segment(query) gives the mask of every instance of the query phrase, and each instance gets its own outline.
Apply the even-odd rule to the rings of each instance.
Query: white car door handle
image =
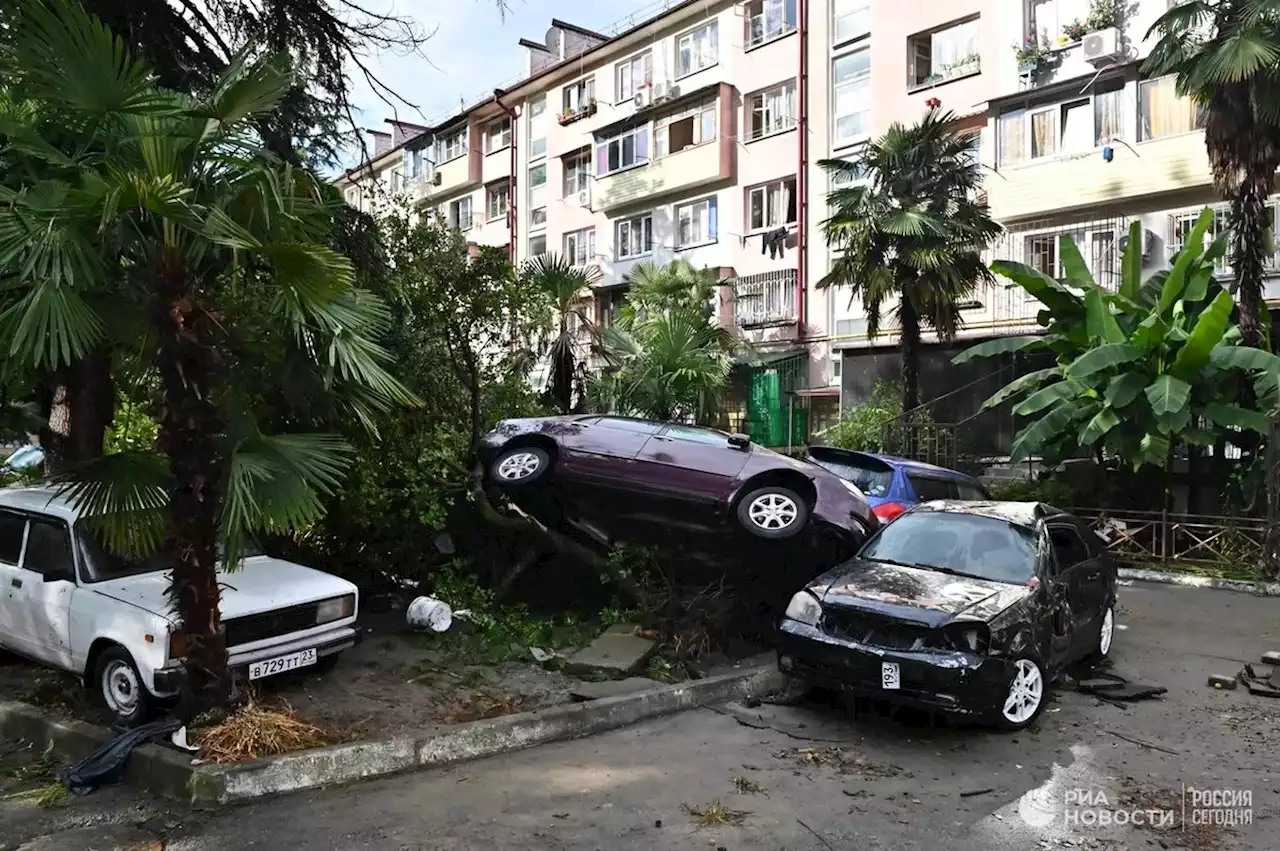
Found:
[[[19,578],[11,578],[11,586],[17,588],[23,587],[23,581]]]

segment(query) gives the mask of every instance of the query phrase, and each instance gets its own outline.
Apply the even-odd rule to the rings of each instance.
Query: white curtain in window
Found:
[[[933,73],[942,74],[954,73],[966,59],[978,56],[978,21],[969,21],[946,29],[933,34],[931,41],[931,56]]]
[[[1024,109],[1002,114],[999,119],[998,128],[999,158],[1002,165],[1015,164],[1027,160],[1026,139],[1026,114]]]

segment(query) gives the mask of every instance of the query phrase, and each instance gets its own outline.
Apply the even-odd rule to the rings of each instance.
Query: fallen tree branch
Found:
[[[1139,746],[1173,755],[1179,755],[1178,751],[1159,745],[1148,742],[1122,734],[1112,730],[1104,728],[1104,732]]]
[[[511,509],[515,516],[506,515],[500,512],[493,506],[483,488],[483,465],[477,464],[472,472],[470,494],[482,517],[497,526],[514,531],[530,532],[538,536],[556,552],[578,558],[595,569],[605,569],[605,563],[595,552],[565,535],[549,528],[517,506],[512,505]]]

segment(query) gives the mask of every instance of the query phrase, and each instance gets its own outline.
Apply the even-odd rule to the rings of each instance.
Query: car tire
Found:
[[[798,534],[805,528],[808,519],[809,509],[804,499],[796,492],[787,488],[773,485],[768,485],[749,492],[738,502],[736,513],[739,524],[749,533],[757,537],[774,540],[788,539]]]
[[[1024,652],[1015,656],[1010,664],[1010,670],[1005,682],[1005,688],[998,700],[994,715],[996,723],[1003,730],[1013,732],[1025,729],[1035,722],[1045,710],[1049,695],[1049,680],[1042,662],[1032,654]]]
[[[507,488],[526,488],[546,481],[550,474],[552,463],[551,453],[540,447],[525,445],[503,449],[494,459],[490,466],[490,479],[498,485]]]
[[[93,690],[98,700],[112,717],[115,723],[124,727],[134,727],[144,722],[150,713],[152,699],[130,654],[122,647],[114,646],[100,653],[95,663],[92,676]]]
[[[1114,610],[1114,604],[1108,604],[1101,619],[1096,637],[1094,650],[1088,661],[1100,663],[1108,658],[1112,647],[1115,633]]]

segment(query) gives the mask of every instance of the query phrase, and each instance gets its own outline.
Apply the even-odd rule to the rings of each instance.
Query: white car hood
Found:
[[[246,558],[234,573],[218,572],[221,593],[220,612],[223,620],[287,607],[357,592],[353,584],[333,575],[287,561],[263,556]],[[134,605],[160,616],[169,618],[173,613],[167,594],[169,583],[169,571],[158,571],[92,583],[89,588],[110,598]]]

